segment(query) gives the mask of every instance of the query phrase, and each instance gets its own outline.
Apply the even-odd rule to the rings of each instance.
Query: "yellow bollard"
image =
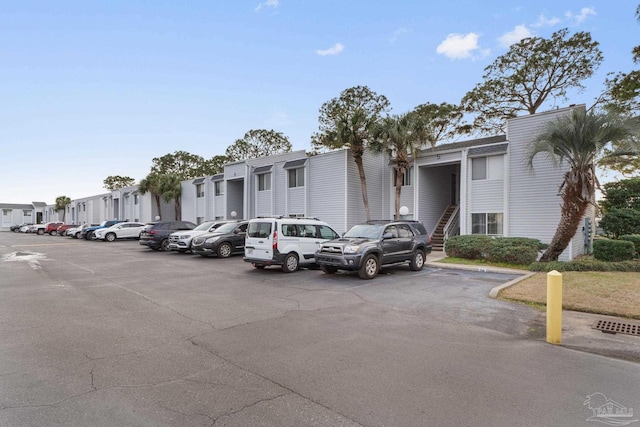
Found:
[[[555,270],[547,273],[547,342],[552,344],[561,345],[562,325],[562,274]]]

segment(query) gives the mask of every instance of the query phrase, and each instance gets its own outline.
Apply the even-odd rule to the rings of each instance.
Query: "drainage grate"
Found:
[[[640,324],[635,324],[612,321],[599,320],[591,327],[594,329],[600,330],[604,333],[614,334],[618,333],[632,335],[640,337]]]

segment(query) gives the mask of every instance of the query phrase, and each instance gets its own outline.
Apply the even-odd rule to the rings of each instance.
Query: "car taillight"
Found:
[[[147,231],[148,234],[152,234],[153,235],[158,234],[158,231],[156,230],[151,230]]]
[[[278,238],[277,231],[274,231],[273,236],[273,242],[272,247],[273,251],[276,251],[277,249]]]

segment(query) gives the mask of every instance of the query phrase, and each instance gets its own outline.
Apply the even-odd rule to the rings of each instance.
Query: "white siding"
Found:
[[[307,189],[308,199],[308,216],[318,218],[328,223],[339,233],[346,231],[345,210],[345,184],[346,172],[344,167],[347,154],[345,150],[331,152],[315,156],[311,156],[307,162],[308,172],[308,185]]]

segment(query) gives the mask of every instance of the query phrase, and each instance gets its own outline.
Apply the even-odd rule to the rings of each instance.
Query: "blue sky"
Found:
[[[126,175],[138,181],[148,174],[153,158],[181,149],[208,158],[221,153],[250,129],[274,129],[289,137],[295,149],[310,150],[310,135],[318,129],[318,108],[347,88],[363,84],[390,100],[393,113],[403,113],[423,103],[457,102],[481,80],[484,68],[508,50],[509,45],[526,36],[550,37],[556,30],[589,31],[604,53],[604,62],[583,93],[571,93],[569,102],[551,100],[546,109],[577,103],[591,104],[602,89],[606,73],[633,70],[631,49],[640,43],[640,25],[633,15],[640,0],[595,1],[463,1],[451,2],[356,0],[191,0],[5,1],[0,11],[0,203],[54,202],[57,196],[84,197],[104,193],[103,180],[110,175]]]

